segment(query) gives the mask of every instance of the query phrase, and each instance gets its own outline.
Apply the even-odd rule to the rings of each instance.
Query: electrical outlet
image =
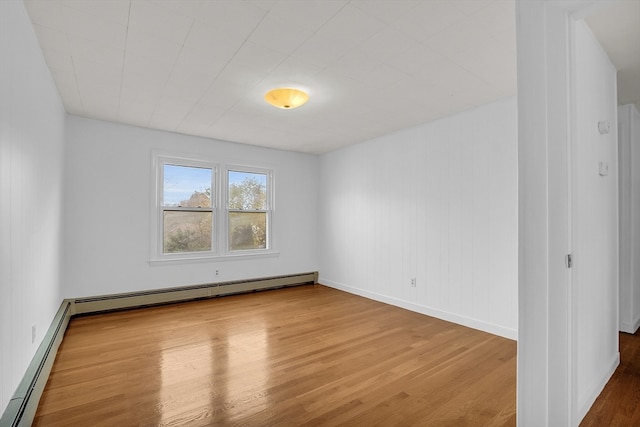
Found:
[[[31,329],[32,334],[31,335],[31,339],[32,345],[35,341],[36,335],[36,325],[33,325]]]
[[[417,281],[417,279],[416,278],[412,278],[410,283],[411,287],[416,287]]]
[[[215,276],[218,277],[220,276],[220,270],[216,269],[215,272]]]

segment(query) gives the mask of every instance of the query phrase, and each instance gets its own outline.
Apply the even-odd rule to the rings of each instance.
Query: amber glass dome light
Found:
[[[266,93],[264,97],[265,101],[278,108],[287,109],[293,109],[301,106],[307,102],[309,98],[308,94],[300,90],[292,88],[277,88]]]

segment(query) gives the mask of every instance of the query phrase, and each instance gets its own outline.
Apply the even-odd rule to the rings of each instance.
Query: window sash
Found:
[[[215,236],[216,234],[213,225],[215,217],[213,211],[201,210],[164,210],[162,217],[162,250],[164,255],[174,254],[210,253],[214,248]]]
[[[229,253],[236,253],[240,252],[245,253],[254,252],[258,253],[272,250],[271,222],[272,210],[272,179],[273,171],[259,168],[230,165],[225,168],[225,196],[224,205],[226,212],[226,222],[225,226],[226,238],[226,251]],[[265,197],[263,209],[244,209],[230,208],[231,192],[231,185],[229,181],[230,172],[264,175],[266,179],[265,186]],[[234,236],[237,240],[237,233],[235,237],[236,228],[232,230],[231,217],[234,214],[264,214],[265,218],[264,235],[265,242],[264,247],[242,248],[234,248]],[[248,240],[248,235],[244,237]],[[257,234],[254,230],[254,235]]]
[[[157,203],[156,212],[157,218],[155,251],[157,259],[193,258],[216,255],[217,251],[217,241],[219,232],[217,223],[221,220],[216,213],[216,199],[218,179],[217,172],[219,167],[214,163],[185,158],[168,156],[155,156],[156,169]],[[210,190],[210,206],[177,206],[173,204],[167,204],[165,198],[165,168],[169,165],[178,167],[206,169],[210,172],[210,179],[208,183]],[[201,213],[210,213],[210,237],[204,249],[176,251],[167,250],[167,241],[166,216],[168,212]],[[187,234],[194,226],[186,221],[184,229]],[[178,242],[173,243],[179,247],[185,243],[174,237]],[[194,188],[194,192],[199,190]]]

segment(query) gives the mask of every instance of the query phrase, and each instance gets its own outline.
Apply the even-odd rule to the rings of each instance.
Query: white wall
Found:
[[[525,2],[516,2],[518,67],[519,245],[518,426],[577,426],[617,366],[618,247],[616,109],[616,71],[581,18],[597,8],[596,1],[558,2],[551,0],[532,0]],[[612,125],[610,134],[602,135],[598,132],[598,121],[608,120]],[[608,162],[609,176],[599,176],[599,161]],[[571,253],[575,257],[572,269],[565,266],[566,255]]]
[[[63,151],[64,147],[64,110],[44,60],[22,2],[18,0],[1,0],[0,5],[0,414],[7,405],[61,302],[60,279]],[[32,326],[36,326],[36,337],[32,344]]]
[[[585,415],[619,363],[618,339],[618,200],[616,70],[583,20],[575,23],[574,40],[575,127],[572,147],[573,155],[572,171],[573,209],[572,239],[575,264],[572,272],[573,306],[574,371],[573,378],[576,393],[575,398],[578,421]],[[598,121],[610,122],[609,134],[599,134]],[[608,175],[600,176],[599,162],[605,162],[608,166]]]
[[[69,116],[67,122],[67,163],[65,177],[66,203],[65,223],[66,233],[64,269],[65,297],[78,297],[287,274],[317,271],[317,208],[318,160],[315,156],[200,138]],[[179,264],[150,265],[150,202],[155,183],[151,177],[152,150],[205,158],[225,163],[274,168],[275,206],[273,220],[274,248],[280,252],[278,256],[241,260],[198,262]],[[216,278],[214,270],[219,270],[222,274]]]
[[[323,155],[321,159],[320,222],[320,282],[340,289],[511,338],[517,337],[517,141],[516,99],[509,99]],[[417,278],[416,288],[410,286],[411,278]]]
[[[640,114],[634,104],[619,107],[618,111],[619,131],[619,174],[620,218],[620,291],[619,295],[620,307],[620,330],[629,333],[635,333],[640,326]]]

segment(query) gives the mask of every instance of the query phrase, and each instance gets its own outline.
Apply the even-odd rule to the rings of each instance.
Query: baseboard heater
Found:
[[[31,425],[34,420],[40,398],[43,392],[59,347],[69,322],[73,316],[181,302],[263,290],[317,283],[318,272],[306,273],[187,286],[73,299],[64,299],[43,340],[30,363],[17,389],[0,419],[0,427],[26,427]]]
[[[313,283],[317,283],[317,272],[272,277],[222,282],[207,284],[126,293],[74,299],[74,314],[92,313],[148,306],[186,301],[240,293]]]
[[[73,304],[71,300],[64,300],[29,365],[23,377],[2,416],[0,420],[0,427],[30,426],[33,422],[39,401],[45,386],[59,347],[70,319]]]

